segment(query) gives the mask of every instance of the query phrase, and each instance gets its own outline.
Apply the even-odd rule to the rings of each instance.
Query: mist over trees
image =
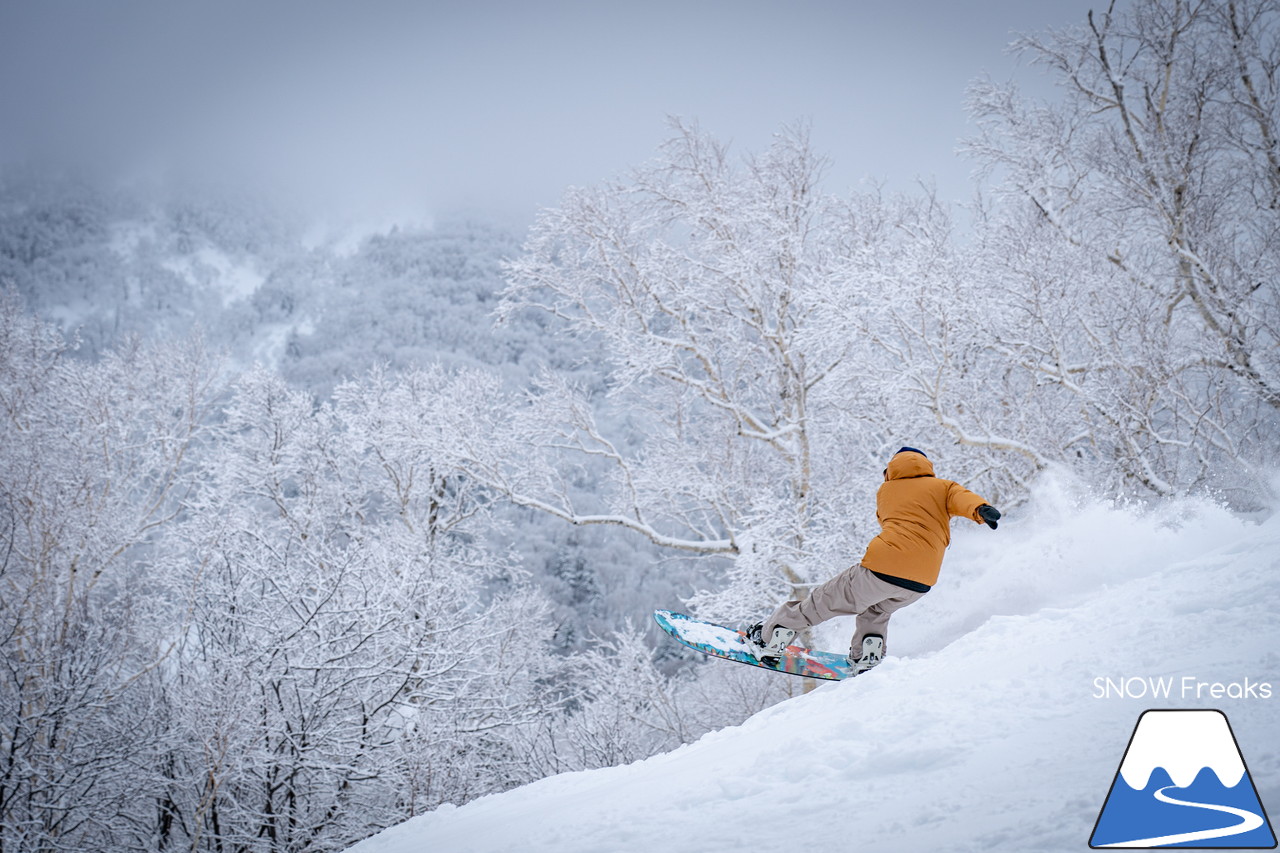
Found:
[[[0,850],[332,851],[416,813],[564,771],[633,761],[745,718],[797,686],[745,667],[705,666],[647,635],[649,610],[683,604],[706,617],[741,623],[856,560],[875,529],[873,498],[886,457],[902,443],[925,445],[943,470],[1014,513],[1046,469],[1067,468],[1107,499],[1206,493],[1246,511],[1266,506],[1280,437],[1280,112],[1280,10],[1274,2],[1141,1],[1017,44],[1062,83],[1062,99],[1040,104],[987,80],[970,88],[980,195],[970,226],[928,194],[830,194],[804,125],[783,127],[767,150],[737,154],[693,122],[674,121],[656,159],[605,185],[572,190],[522,238],[474,218],[340,239],[279,206],[199,190],[156,195],[12,173],[0,201]]]

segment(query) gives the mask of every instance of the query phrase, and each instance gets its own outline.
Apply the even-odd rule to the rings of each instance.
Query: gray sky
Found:
[[[944,198],[967,199],[969,166],[954,151],[966,131],[963,100],[966,83],[983,74],[1047,91],[1042,76],[1004,53],[1012,33],[1080,23],[1097,0],[924,0],[916,2],[713,0],[390,2],[140,2],[0,0],[0,159],[37,155],[51,163],[90,163],[111,171],[191,169],[312,193],[315,204],[338,204],[373,215],[468,208],[528,221],[538,207],[556,204],[565,186],[597,183],[651,157],[667,134],[666,115],[693,119],[740,152],[760,150],[781,125],[805,119],[817,149],[832,159],[826,189],[841,193],[867,177],[904,189],[917,178],[934,179]]]

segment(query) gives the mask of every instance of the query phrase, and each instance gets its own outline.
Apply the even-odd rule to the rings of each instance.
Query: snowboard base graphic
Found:
[[[839,680],[851,677],[855,674],[845,655],[790,646],[776,664],[771,665],[758,660],[748,649],[743,631],[695,619],[686,615],[666,610],[655,610],[654,619],[662,629],[681,644],[707,655],[792,675],[827,680]]]

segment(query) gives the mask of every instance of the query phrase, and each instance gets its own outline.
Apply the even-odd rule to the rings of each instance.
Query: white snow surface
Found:
[[[352,853],[427,853],[674,851],[1083,851],[1140,714],[1150,708],[1219,708],[1229,719],[1256,787],[1271,816],[1280,809],[1280,513],[1244,519],[1208,502],[1183,499],[1144,509],[1115,506],[1089,497],[1060,477],[1040,483],[1036,505],[1008,513],[997,531],[959,522],[939,585],[921,601],[895,615],[887,661],[863,678],[826,684],[677,750],[626,766],[560,775],[458,807],[446,806],[384,831],[351,848]],[[821,627],[818,646],[844,649],[853,621],[841,619]],[[1174,687],[1168,697],[1143,695],[1141,686],[1161,677]],[[1099,697],[1106,679],[1131,685],[1129,697]],[[1238,689],[1246,681],[1270,685],[1271,699]],[[740,666],[708,659],[707,666]]]

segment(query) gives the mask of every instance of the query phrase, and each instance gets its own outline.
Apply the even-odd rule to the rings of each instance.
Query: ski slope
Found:
[[[1139,714],[1149,708],[1218,708],[1227,713],[1261,799],[1274,822],[1280,810],[1280,514],[1245,520],[1207,502],[1179,500],[1145,510],[1100,504],[1057,477],[1042,482],[1036,505],[1008,514],[997,532],[958,523],[939,587],[894,618],[889,659],[866,677],[825,685],[675,751],[625,766],[558,776],[457,807],[444,806],[357,844],[351,853],[443,853],[659,851],[1084,851]],[[853,623],[844,620],[824,626],[819,645],[843,648]],[[1259,695],[1258,682],[1270,684],[1270,699]]]

